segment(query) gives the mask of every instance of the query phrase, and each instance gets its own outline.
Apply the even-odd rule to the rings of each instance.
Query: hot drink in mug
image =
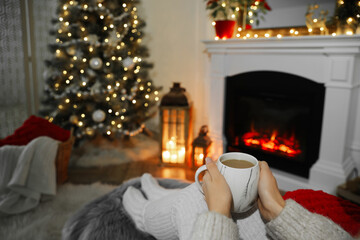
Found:
[[[251,208],[254,204],[257,198],[257,189],[259,177],[259,169],[258,160],[254,157],[250,155],[245,153],[235,152],[229,152],[221,155],[217,161],[216,164],[220,172],[224,177],[230,188],[232,195],[233,201],[232,212],[238,213],[245,212]],[[202,192],[202,189],[199,180],[199,174],[206,170],[206,164],[198,168],[195,174],[195,180]]]

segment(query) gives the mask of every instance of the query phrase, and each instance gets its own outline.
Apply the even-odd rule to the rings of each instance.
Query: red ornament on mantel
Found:
[[[236,21],[230,20],[218,20],[220,21],[215,21],[215,28],[216,36],[220,39],[227,39],[232,38],[234,32]]]

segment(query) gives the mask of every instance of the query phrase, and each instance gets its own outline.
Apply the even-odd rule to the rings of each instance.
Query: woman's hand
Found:
[[[260,172],[260,176],[258,186],[258,195],[259,193],[258,205],[261,215],[268,221],[269,221],[277,217],[285,206],[285,202],[280,193],[276,180],[271,171],[267,163],[263,161],[259,161]]]
[[[230,211],[232,203],[232,197],[230,189],[225,179],[221,174],[218,169],[215,163],[210,158],[206,158],[206,163],[207,169],[203,178],[202,188],[204,193],[206,202],[210,211],[214,211],[224,215],[231,218]]]

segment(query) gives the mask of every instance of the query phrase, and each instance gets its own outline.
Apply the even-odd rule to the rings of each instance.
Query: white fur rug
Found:
[[[61,231],[64,224],[69,217],[86,203],[113,190],[116,186],[97,183],[89,185],[75,185],[70,183],[59,186],[56,197],[49,201],[43,202],[35,209],[29,212],[19,215],[7,217],[0,217],[0,239],[5,240],[61,240]]]
[[[73,150],[69,164],[72,166],[85,167],[92,167],[114,165],[135,161],[143,161],[155,158],[160,156],[160,146],[159,142],[143,134],[139,134],[127,140],[122,140],[116,139],[112,141],[105,138],[99,137],[92,140],[83,142]]]

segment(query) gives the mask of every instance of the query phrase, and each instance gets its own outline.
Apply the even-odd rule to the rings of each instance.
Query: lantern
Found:
[[[211,143],[212,143],[211,139],[207,136],[208,131],[208,127],[205,125],[200,128],[199,134],[194,140],[192,144],[192,162],[193,168],[195,168],[199,167],[205,163],[205,158],[208,156]]]
[[[161,164],[180,165],[184,165],[182,166],[190,165],[190,150],[189,150],[191,139],[192,126],[191,117],[192,106],[184,88],[180,87],[180,83],[174,83],[169,93],[163,96],[160,104],[161,144]]]

